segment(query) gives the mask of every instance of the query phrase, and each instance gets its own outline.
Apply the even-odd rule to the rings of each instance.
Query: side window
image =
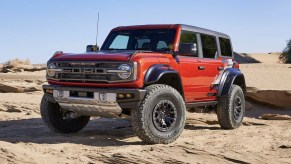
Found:
[[[206,35],[201,34],[202,49],[203,53],[203,57],[206,58],[215,58],[217,55],[217,49],[216,38],[214,36]]]
[[[129,36],[125,35],[117,35],[114,39],[112,43],[109,47],[109,49],[127,49],[128,42],[129,40]]]
[[[182,31],[181,34],[180,41],[180,45],[183,44],[188,43],[192,43],[197,44],[197,40],[196,33],[188,31]]]
[[[179,50],[181,54],[181,55],[185,56],[189,56],[198,57],[198,53],[197,46],[198,48],[197,41],[197,37],[196,33],[188,31],[181,31],[180,42],[179,46]]]
[[[227,56],[232,57],[232,50],[230,40],[225,38],[219,38],[221,53],[222,56]]]

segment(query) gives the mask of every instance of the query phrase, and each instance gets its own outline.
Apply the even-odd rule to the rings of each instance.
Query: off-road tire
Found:
[[[138,107],[132,109],[131,114],[131,118],[132,126],[134,131],[140,139],[147,143],[152,144],[166,144],[170,143],[174,141],[179,137],[183,130],[185,125],[186,115],[186,109],[184,101],[182,97],[178,91],[168,85],[157,84],[146,87],[147,92],[143,100]],[[155,121],[156,113],[153,112],[157,109],[157,105],[165,102],[169,102],[168,103],[175,107],[176,113],[176,117],[175,121],[167,131],[162,131],[157,128]],[[172,108],[168,107],[164,110],[173,110]]]
[[[49,101],[54,98],[52,96],[48,94],[44,94],[41,102],[40,109],[41,116],[46,126],[53,131],[59,133],[72,133],[77,132],[84,128],[87,124],[89,122],[90,118],[89,116],[82,116],[72,119],[63,119],[60,108],[60,106],[56,103]]]
[[[240,127],[242,124],[243,118],[245,114],[245,99],[243,91],[240,87],[236,85],[232,85],[228,94],[223,96],[220,96],[218,100],[217,110],[217,114],[219,125],[220,123],[221,128],[226,129],[234,129]],[[236,110],[240,109],[235,105],[238,99],[240,99],[241,103],[240,113],[236,111]]]

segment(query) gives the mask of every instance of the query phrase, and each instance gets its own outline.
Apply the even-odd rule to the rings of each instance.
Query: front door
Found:
[[[200,101],[204,98],[205,98],[207,93],[206,92],[208,89],[205,84],[205,65],[202,58],[195,57],[179,56],[178,57],[180,72],[180,74],[184,90],[185,100],[187,103]]]
[[[206,66],[204,60],[201,56],[201,51],[199,51],[199,43],[198,39],[200,35],[193,32],[187,31],[182,30],[181,32],[179,50],[180,48],[180,53],[183,46],[194,45],[196,46],[193,46],[196,51],[183,53],[176,57],[179,64],[179,70],[183,86],[185,99],[186,103],[202,101],[206,96],[207,98],[207,93],[209,89],[205,82],[205,79],[207,79],[205,72],[206,70]]]

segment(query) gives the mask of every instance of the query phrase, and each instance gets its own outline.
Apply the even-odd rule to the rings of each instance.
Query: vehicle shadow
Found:
[[[77,133],[67,134],[62,134],[53,132],[45,126],[41,118],[28,118],[30,119],[10,120],[4,121],[0,121],[0,141],[4,141],[12,143],[16,143],[21,142],[26,143],[49,144],[66,143],[70,143],[86,145],[95,146],[112,146],[135,145],[144,145],[145,143],[138,139],[134,138],[136,136],[132,130],[131,124],[129,120],[119,119],[112,119],[100,118],[92,119],[84,129]],[[203,130],[207,129],[212,130],[220,130],[220,127],[215,126],[201,125],[187,124],[184,129],[191,130]]]
[[[55,133],[53,132],[45,126],[41,118],[32,118],[28,119],[12,120],[4,121],[0,121],[0,141],[4,141],[12,143],[22,142],[27,143],[51,144],[62,143],[71,143],[87,145],[94,146],[111,146],[134,145],[140,145],[144,144],[143,142],[134,140],[136,141],[127,140],[128,139],[135,136],[130,126],[130,122],[126,120],[120,119],[108,119],[100,118],[91,120],[85,128],[78,133],[66,134]],[[122,141],[126,140],[128,141]]]
[[[216,127],[212,126],[202,126],[198,125],[200,126],[190,125],[185,125],[185,128],[183,129],[194,130],[223,130],[219,127],[215,126]]]

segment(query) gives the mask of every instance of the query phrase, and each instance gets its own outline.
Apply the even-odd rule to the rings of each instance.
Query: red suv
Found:
[[[56,52],[47,64],[47,78],[49,85],[43,85],[44,94],[41,104],[41,115],[45,124],[55,132],[70,133],[79,131],[89,122],[90,116],[109,117],[129,117],[134,131],[140,139],[148,143],[171,143],[179,137],[184,128],[186,117],[186,110],[201,109],[205,111],[214,110],[217,114],[219,123],[223,129],[232,129],[237,128],[241,125],[245,112],[245,99],[244,95],[246,86],[244,76],[239,69],[239,65],[234,60],[230,37],[225,34],[193,26],[177,24],[167,25],[149,25],[125,26],[114,28],[109,34],[99,51],[96,46],[88,45],[86,53],[77,54]]]

